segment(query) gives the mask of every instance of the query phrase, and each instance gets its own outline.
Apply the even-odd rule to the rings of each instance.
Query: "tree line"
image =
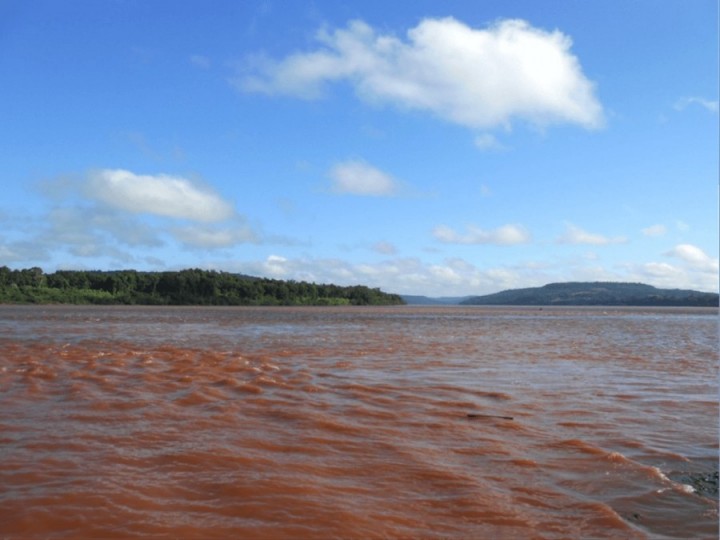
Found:
[[[261,278],[211,270],[189,269],[174,271],[153,272],[130,270],[105,271],[59,270],[53,273],[46,273],[39,267],[14,270],[2,265],[0,269],[0,303],[59,303],[82,304],[167,305],[286,305],[392,305],[405,303],[399,295],[386,293],[377,288],[362,286],[343,286]]]

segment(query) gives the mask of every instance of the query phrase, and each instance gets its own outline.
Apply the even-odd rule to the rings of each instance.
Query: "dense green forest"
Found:
[[[0,270],[0,303],[134,304],[155,305],[391,305],[404,303],[400,296],[383,292],[378,289],[361,286],[342,287],[330,284],[320,284],[259,278],[229,273],[196,269],[160,272],[147,272],[131,270],[107,271],[79,271],[61,270],[47,274],[40,268],[13,270],[4,265]]]
[[[508,290],[489,295],[472,297],[460,303],[466,305],[587,305],[624,306],[718,306],[718,294],[688,290],[674,289],[660,289],[649,285],[638,283],[604,282],[569,282],[565,283],[553,283],[540,287]]]

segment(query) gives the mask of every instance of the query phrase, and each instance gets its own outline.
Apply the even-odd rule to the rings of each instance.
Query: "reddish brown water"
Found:
[[[717,538],[718,501],[695,492],[680,479],[687,473],[715,471],[718,463],[718,323],[716,310],[429,308],[174,308],[20,307],[0,306],[0,538],[538,538]]]

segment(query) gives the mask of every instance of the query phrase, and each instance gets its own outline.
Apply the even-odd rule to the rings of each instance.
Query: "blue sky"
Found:
[[[6,0],[0,3],[0,161],[3,165],[0,198],[0,264],[15,268],[168,270],[197,267],[276,278],[365,285],[403,294],[466,295],[573,280],[637,281],[664,287],[718,290],[718,8],[716,0],[345,1],[341,0],[285,1]]]

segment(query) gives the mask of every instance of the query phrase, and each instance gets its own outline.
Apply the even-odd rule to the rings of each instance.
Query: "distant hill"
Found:
[[[497,305],[588,306],[595,305],[618,306],[718,306],[719,298],[717,293],[709,293],[690,290],[670,289],[660,289],[649,285],[637,283],[603,282],[567,282],[550,284],[540,287],[508,290],[488,295],[471,297],[461,302],[462,305]]]

